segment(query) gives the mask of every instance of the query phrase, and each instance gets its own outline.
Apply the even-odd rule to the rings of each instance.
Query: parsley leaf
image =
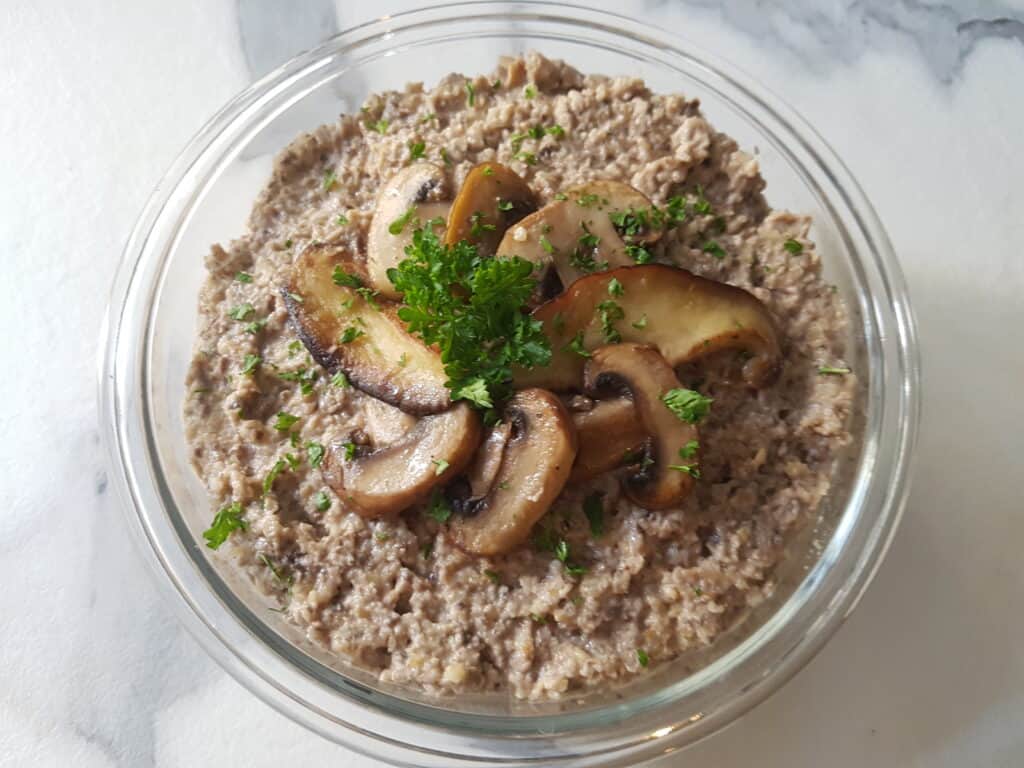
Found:
[[[619,343],[621,340],[621,335],[614,326],[614,323],[624,318],[624,311],[617,302],[610,300],[604,300],[598,304],[597,308],[605,340],[609,343]]]
[[[338,341],[342,344],[350,343],[365,335],[365,332],[353,326],[348,326],[343,332]]]
[[[622,296],[624,292],[624,288],[619,280],[613,277],[609,282],[607,286],[607,291],[610,296],[617,297]]]
[[[446,166],[450,167],[453,164],[446,149],[442,147],[439,151],[439,155]]]
[[[332,377],[330,381],[333,386],[344,389],[351,386],[346,375],[343,371],[337,371]]]
[[[283,459],[279,459],[275,463],[268,474],[265,478],[263,484],[263,495],[266,496],[270,491],[278,475],[286,469],[287,464]]]
[[[325,491],[319,491],[314,497],[314,503],[317,510],[322,512],[327,510],[332,505],[329,497]]]
[[[699,447],[698,441],[694,440],[688,441],[684,447],[679,450],[680,457],[684,459],[690,458],[695,455]]]
[[[248,316],[254,312],[254,306],[250,303],[245,303],[231,309],[228,314],[231,318],[238,321],[242,321],[246,320]]]
[[[626,254],[631,257],[637,265],[642,265],[650,263],[653,259],[653,255],[645,247],[637,245],[627,244],[625,247]]]
[[[403,215],[389,224],[388,230],[390,234],[395,235],[401,234],[410,221],[415,217],[416,213],[415,207],[410,207]]]
[[[244,327],[246,332],[254,335],[260,332],[267,324],[268,320],[265,318],[256,320],[249,323]]]
[[[443,494],[436,490],[432,496],[427,510],[427,514],[436,521],[443,524],[451,517],[453,511],[451,505]]]
[[[253,279],[252,275],[248,273],[243,271],[238,271],[235,276],[235,280],[241,283],[252,283]]]
[[[661,399],[670,410],[681,420],[693,424],[700,422],[709,412],[713,399],[704,396],[693,390],[682,388],[675,388],[666,392]]]
[[[347,272],[339,265],[335,265],[332,275],[332,279],[335,285],[342,287],[359,288],[363,286],[363,280],[358,276]]]
[[[260,365],[262,363],[262,359],[259,355],[247,354],[244,359],[243,366],[240,371],[244,375],[252,375]]]
[[[632,327],[638,330],[642,330],[646,328],[648,324],[648,317],[645,313],[641,318],[631,323]]]
[[[324,191],[329,191],[336,183],[337,179],[336,174],[334,169],[329,169],[325,171],[323,176],[322,187]],[[287,243],[285,247],[290,247]]]
[[[604,493],[600,491],[595,491],[587,496],[583,502],[583,511],[589,523],[591,534],[596,537],[600,537],[604,532],[604,508],[603,501]]]
[[[467,80],[465,82],[466,100],[467,106],[472,107],[475,103],[475,87],[471,81]]]
[[[383,118],[368,126],[370,129],[375,131],[382,135],[387,134],[389,126],[389,121]]]
[[[646,651],[638,648],[636,651],[637,660],[641,667],[647,668],[649,662],[649,657]]]
[[[344,458],[347,460],[351,460],[356,457],[357,449],[357,445],[353,442],[350,441],[343,444],[344,454]]]
[[[408,144],[410,156],[408,162],[412,162],[425,156],[425,143],[421,141],[417,142],[409,141]]]
[[[585,358],[589,358],[593,355],[584,347],[584,334],[583,330],[579,330],[570,342],[565,347],[574,352],[578,355]]]
[[[286,432],[299,421],[299,417],[293,415],[283,411],[277,413],[276,421],[273,428],[278,431]]]
[[[539,240],[540,244],[546,253],[550,254],[554,254],[556,250],[555,248],[549,240],[545,234],[541,234]]]
[[[528,165],[537,165],[537,159],[535,153],[526,151],[522,151],[514,154],[514,159],[520,160]]]
[[[311,441],[306,443],[307,457],[309,463],[312,468],[318,468],[323,460],[325,453],[325,447],[320,443]]]
[[[248,530],[248,525],[242,516],[243,510],[240,502],[234,502],[217,512],[209,528],[202,534],[209,548],[216,550],[224,543],[232,532],[236,530]]]
[[[727,254],[723,247],[714,239],[706,241],[701,248],[703,252],[708,254],[717,259],[724,259]]]
[[[511,374],[513,366],[528,368],[549,364],[551,357],[550,347],[541,322],[521,311],[534,290],[533,264],[520,258],[483,258],[475,246],[465,241],[446,246],[432,230],[417,229],[406,251],[408,257],[388,273],[389,279],[404,296],[405,304],[397,312],[409,331],[428,344],[438,346],[448,379],[446,383],[454,399],[467,399],[482,408],[490,408],[511,394]]]
[[[442,475],[448,468],[450,464],[447,460],[441,459],[437,459],[432,462],[435,466],[435,475],[438,476]]]
[[[536,87],[532,84],[527,84],[523,90],[523,94],[526,99],[533,99],[536,97],[537,93]]]
[[[668,469],[682,472],[687,474],[696,479],[701,479],[701,474],[699,468],[693,464],[685,464],[681,465],[668,465]]]

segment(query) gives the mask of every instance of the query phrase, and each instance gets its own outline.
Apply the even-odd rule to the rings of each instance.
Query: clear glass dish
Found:
[[[906,288],[886,234],[859,186],[828,146],[796,113],[742,72],[682,39],[617,15],[562,4],[483,2],[429,7],[355,27],[281,67],[236,97],[193,139],[158,186],[128,242],[112,293],[100,385],[106,445],[129,525],[169,602],[211,655],[249,689],[290,717],[334,741],[399,765],[627,765],[683,747],[721,728],[776,690],[816,653],[858,602],[887,548],[903,508],[918,417],[918,354]],[[368,94],[418,80],[430,84],[449,71],[490,72],[498,56],[533,50],[567,60],[585,72],[642,76],[654,90],[699,96],[712,123],[758,154],[772,206],[810,213],[828,279],[837,285],[850,310],[850,358],[859,373],[860,438],[842,460],[819,524],[795,544],[775,597],[715,645],[620,687],[546,705],[485,696],[432,700],[410,689],[391,688],[327,655],[266,609],[266,600],[226,562],[199,545],[210,514],[206,494],[189,465],[181,408],[194,334],[196,300],[209,244],[242,234],[249,207],[270,172],[272,157],[296,135],[358,108]]]

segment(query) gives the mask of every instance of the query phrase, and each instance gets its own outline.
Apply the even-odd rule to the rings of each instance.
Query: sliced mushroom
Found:
[[[448,220],[445,241],[449,246],[464,240],[477,245],[481,254],[493,255],[507,228],[536,209],[536,200],[533,192],[524,180],[508,167],[496,162],[488,162],[477,165],[469,171],[452,205]]]
[[[648,438],[648,434],[638,419],[633,402],[627,398],[613,398],[596,402],[591,410],[573,413],[572,417],[577,433],[579,447],[570,479],[572,483],[584,482],[625,464],[631,454],[640,449]]]
[[[365,268],[345,249],[329,244],[314,244],[304,249],[293,265],[289,284],[281,290],[293,327],[313,358],[330,372],[343,371],[354,386],[409,413],[420,414],[437,413],[447,409],[451,403],[444,367],[437,352],[408,333],[393,304],[376,300],[352,285],[337,285],[333,278],[336,267],[360,283],[366,280]],[[346,342],[346,333],[353,338]]]
[[[335,442],[329,448],[323,462],[322,471],[325,481],[354,511],[365,517],[373,518],[399,512],[426,498],[434,488],[444,484],[464,470],[471,460],[480,442],[481,428],[479,414],[463,401],[444,413],[424,417],[398,441],[385,447],[368,451],[347,440]]]
[[[549,391],[528,389],[516,393],[505,407],[502,420],[510,425],[510,435],[505,443],[500,465],[486,494],[481,498],[463,500],[455,504],[456,513],[451,519],[450,534],[456,545],[468,552],[481,555],[493,555],[511,551],[527,539],[533,526],[545,513],[561,491],[569,477],[576,451],[576,437],[571,418],[559,399]]]
[[[441,167],[427,163],[416,163],[394,174],[383,187],[378,196],[367,238],[367,271],[371,286],[386,298],[395,299],[400,297],[387,275],[388,270],[395,267],[406,258],[405,249],[410,243],[415,228],[437,218],[445,221],[451,207],[448,177]]]
[[[469,486],[469,494],[468,499],[475,501],[484,497],[495,484],[497,475],[502,463],[506,446],[511,435],[512,428],[510,422],[501,422],[490,429],[467,472],[466,476]]]
[[[738,349],[750,355],[743,368],[744,381],[755,388],[769,384],[778,369],[781,357],[779,339],[771,313],[755,296],[737,287],[697,276],[683,269],[661,265],[647,265],[622,268],[581,278],[559,297],[536,308],[533,316],[542,321],[552,349],[551,365],[515,372],[516,386],[538,386],[560,392],[580,387],[585,357],[573,348],[589,351],[614,340],[607,331],[613,331],[620,340],[654,345],[671,366],[677,366],[721,349]],[[607,303],[602,313],[602,302],[612,302],[623,317],[616,320]],[[611,280],[618,280],[614,297],[608,293]]]
[[[633,265],[636,261],[627,253],[627,245],[609,217],[613,213],[650,207],[650,201],[633,187],[619,182],[597,181],[569,190],[565,199],[548,204],[509,229],[497,249],[500,256],[518,256],[535,263],[544,299],[555,295],[584,275],[617,267]],[[661,237],[660,229],[642,233],[645,239]]]
[[[604,346],[595,350],[585,369],[585,390],[592,396],[620,395],[632,399],[637,419],[649,438],[647,460],[624,484],[624,490],[635,503],[647,509],[662,509],[678,505],[692,489],[699,460],[699,437],[697,427],[676,417],[662,401],[662,395],[680,385],[673,369],[653,347],[629,343]]]

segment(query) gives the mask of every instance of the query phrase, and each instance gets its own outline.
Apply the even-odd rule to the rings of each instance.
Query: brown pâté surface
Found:
[[[199,302],[199,327],[184,406],[193,465],[209,491],[211,512],[240,501],[248,529],[234,532],[216,557],[226,554],[268,593],[268,604],[337,656],[395,682],[439,694],[496,690],[526,699],[551,699],[623,681],[681,653],[710,643],[772,592],[774,572],[796,530],[812,521],[829,486],[837,451],[850,440],[854,377],[820,375],[817,367],[842,361],[846,310],[822,275],[806,217],[768,208],[757,160],[705,122],[696,100],[652,93],[637,79],[583,75],[565,64],[533,54],[501,62],[492,75],[471,77],[472,105],[463,75],[449,75],[431,92],[416,84],[370,97],[362,112],[298,137],[276,160],[272,177],[254,204],[246,236],[211,249]],[[622,497],[614,473],[584,487],[568,487],[539,526],[565,539],[583,575],[571,574],[551,552],[528,546],[502,557],[472,557],[451,546],[440,525],[417,507],[393,519],[367,520],[345,509],[307,457],[309,442],[325,444],[357,427],[377,444],[396,440],[415,418],[336,382],[312,361],[290,327],[279,290],[295,254],[312,241],[340,243],[363,253],[378,186],[410,160],[410,143],[424,143],[424,160],[448,166],[456,188],[473,164],[492,160],[509,165],[547,202],[563,189],[595,178],[629,182],[660,205],[669,196],[701,187],[712,210],[667,233],[654,251],[659,260],[750,290],[774,313],[783,339],[783,368],[776,384],[754,392],[740,382],[733,356],[725,354],[679,371],[682,383],[715,399],[701,430],[702,480],[680,508],[649,513]],[[604,532],[595,536],[580,506],[593,490],[604,491]],[[511,141],[531,126],[556,124],[565,134]],[[299,417],[288,430],[274,428],[280,411]],[[285,465],[264,495],[264,480],[282,459]],[[241,372],[251,354],[262,361],[248,376]],[[241,321],[230,311],[247,303],[253,308]],[[712,238],[723,252],[707,251]]]

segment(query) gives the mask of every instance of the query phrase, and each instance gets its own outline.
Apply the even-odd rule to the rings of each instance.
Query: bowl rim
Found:
[[[346,746],[400,764],[537,764],[622,764],[691,744],[728,724],[778,689],[813,657],[857,604],[889,547],[905,504],[920,407],[918,346],[905,282],[882,223],[843,162],[799,113],[738,68],[684,40],[622,15],[563,2],[479,0],[425,6],[351,27],[257,80],[218,111],[186,146],[155,189],[125,246],[103,327],[99,382],[102,426],[112,477],[140,552],[188,630],[220,665],[259,697],[298,722]],[[179,556],[158,528],[163,511],[149,504],[163,479],[151,476],[153,448],[146,426],[148,315],[157,287],[150,279],[161,270],[154,231],[181,200],[202,159],[215,157],[226,148],[222,137],[230,126],[247,122],[256,109],[362,44],[468,20],[566,25],[599,32],[695,65],[767,114],[820,165],[864,238],[871,261],[853,267],[872,271],[878,293],[860,297],[862,315],[879,327],[877,344],[887,341],[880,364],[872,364],[870,387],[885,400],[875,410],[875,430],[887,425],[891,433],[887,445],[876,445],[871,465],[888,458],[886,488],[872,490],[882,504],[871,528],[862,532],[863,548],[854,559],[838,545],[849,541],[835,533],[811,572],[771,619],[737,646],[688,679],[722,670],[735,695],[716,709],[692,708],[665,719],[666,709],[679,706],[678,680],[647,696],[648,705],[636,713],[614,706],[578,713],[511,718],[483,714],[438,719],[418,705],[396,704],[385,693],[361,699],[357,691],[317,690],[319,683],[310,681],[301,693],[269,672],[282,673],[282,666],[260,645],[269,641],[250,626],[233,626],[239,617],[209,616],[212,605],[181,582],[175,563]],[[797,615],[843,555],[849,574],[839,589],[818,605],[821,614],[774,652],[768,669],[754,663],[785,624],[782,614]],[[863,486],[857,496],[863,506],[875,476],[857,472]],[[331,696],[354,696],[339,712]],[[394,738],[397,727],[405,728],[416,740]],[[841,518],[850,527],[861,521],[846,510]],[[595,718],[593,712],[610,712],[611,720]],[[635,727],[621,728],[628,715]],[[773,130],[755,121],[770,136]]]

